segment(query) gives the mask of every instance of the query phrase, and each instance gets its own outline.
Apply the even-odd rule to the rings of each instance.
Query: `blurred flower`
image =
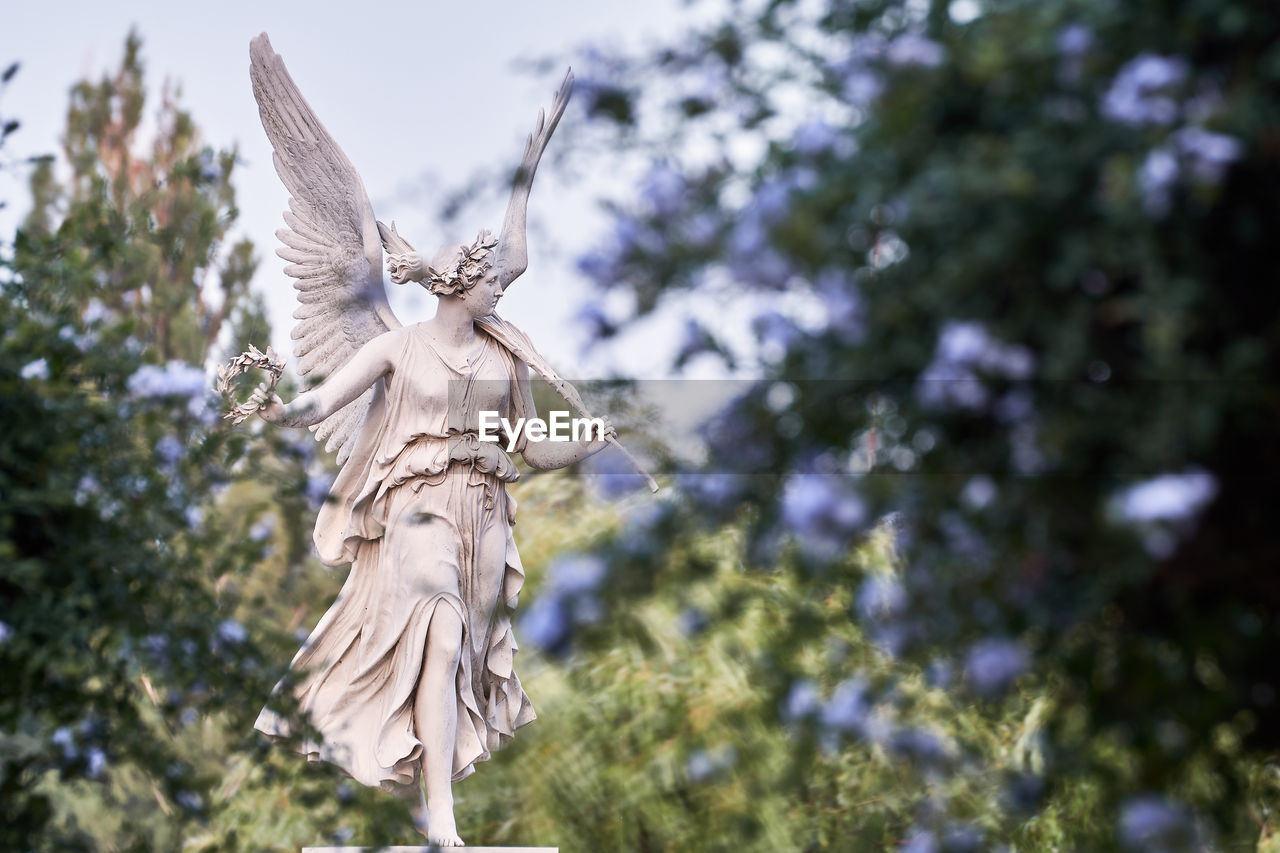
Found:
[[[1121,68],[1103,98],[1101,107],[1103,114],[1112,119],[1126,124],[1139,125],[1145,124],[1166,125],[1173,123],[1178,116],[1178,103],[1165,91],[1185,80],[1189,68],[1184,60],[1143,53],[1133,59]]]
[[[837,139],[837,132],[831,125],[821,119],[814,119],[806,122],[797,127],[792,138],[792,149],[800,155],[815,156],[830,150],[835,144]]]
[[[618,324],[609,318],[605,312],[603,307],[597,300],[587,300],[580,308],[574,318],[575,322],[582,324],[586,328],[589,340],[594,342],[611,337],[616,334],[619,328]],[[588,277],[595,277],[590,273]]]
[[[1232,136],[1210,132],[1196,126],[1188,126],[1174,133],[1174,142],[1177,149],[1190,163],[1193,177],[1202,183],[1213,184],[1220,182],[1226,168],[1240,157],[1242,150],[1241,143]]]
[[[155,454],[165,467],[171,469],[182,457],[185,452],[185,446],[178,438],[171,434],[165,434],[155,445]]]
[[[234,644],[244,643],[248,636],[248,632],[244,625],[233,619],[227,619],[220,623],[217,629],[217,635],[219,639],[227,643]]]
[[[621,453],[605,451],[589,457],[582,465],[583,470],[593,491],[605,500],[616,500],[645,486],[645,481]]]
[[[988,374],[1014,380],[1025,380],[1034,373],[1035,359],[1029,348],[1016,344],[1005,344],[993,338],[982,324],[970,321],[950,321],[940,330],[933,359],[921,374],[917,386],[917,395],[926,406],[953,406],[963,409],[976,410],[986,406],[991,396],[973,368]]]
[[[853,678],[843,681],[837,685],[831,696],[822,708],[820,722],[826,728],[846,734],[861,734],[864,730],[870,709],[867,697],[868,685],[862,678]]]
[[[9,624],[3,621],[0,621],[0,644],[6,643],[12,634],[12,629]]]
[[[607,567],[602,559],[594,555],[570,554],[556,559],[548,568],[548,583],[550,589],[565,595],[577,595],[596,592],[607,576]]]
[[[732,746],[726,745],[711,751],[705,750],[697,750],[687,758],[685,768],[686,774],[690,781],[698,783],[707,781],[732,768],[736,763],[737,755]]]
[[[328,500],[333,481],[333,475],[328,472],[307,476],[305,488],[305,494],[309,504],[313,509],[317,509]]]
[[[899,853],[939,853],[939,847],[936,835],[925,829],[917,828],[912,830],[908,837],[899,848]]]
[[[1217,482],[1210,473],[1199,471],[1192,471],[1181,474],[1165,474],[1127,488],[1114,498],[1115,509],[1124,520],[1135,523],[1147,523],[1163,521],[1181,521],[1195,516],[1217,494]]]
[[[87,768],[87,775],[90,779],[99,777],[105,768],[107,763],[106,754],[100,747],[90,747],[87,751],[86,755],[88,767]]]
[[[174,797],[179,805],[190,811],[200,811],[203,807],[203,802],[199,795],[189,791],[181,791]]]
[[[682,175],[663,162],[652,167],[641,183],[640,192],[641,199],[645,202],[653,214],[660,217],[673,217],[684,208],[687,197],[686,181]]]
[[[677,369],[682,367],[697,356],[706,353],[716,353],[720,351],[714,339],[706,329],[696,320],[692,318],[687,318],[684,326],[680,345],[673,360],[674,365]]]
[[[792,320],[777,311],[769,310],[757,315],[752,322],[752,328],[760,344],[774,346],[782,352],[786,351],[801,333],[799,329]]]
[[[940,764],[948,758],[948,748],[937,734],[923,728],[911,726],[897,729],[889,736],[889,749],[893,754],[913,760],[923,764]]]
[[[746,491],[745,475],[737,473],[713,472],[708,473],[692,472],[678,475],[677,484],[681,491],[688,496],[690,503],[696,510],[722,516],[735,511],[740,504]]]
[[[970,824],[950,827],[944,834],[942,841],[942,848],[945,853],[976,853],[984,849],[985,836],[980,828]]]
[[[826,310],[827,328],[848,344],[857,343],[865,334],[865,309],[856,279],[842,268],[826,268],[816,276],[814,287]]]
[[[1029,663],[1027,652],[1018,644],[1004,639],[987,639],[975,643],[967,652],[965,664],[965,677],[973,689],[980,694],[991,696],[1002,692],[1008,688],[1017,677],[1027,670]]]
[[[1152,853],[1171,853],[1204,849],[1199,845],[1191,817],[1181,805],[1156,795],[1144,795],[1129,799],[1122,806],[1119,821],[1119,833],[1122,843],[1130,849]]]
[[[83,322],[87,325],[92,325],[110,318],[111,313],[102,302],[95,298],[89,300],[82,316]]]
[[[941,45],[929,39],[914,33],[905,33],[895,38],[885,49],[884,56],[889,64],[900,67],[913,66],[928,68],[936,68],[945,60],[945,51]]]
[[[1137,181],[1144,208],[1150,214],[1157,217],[1162,216],[1169,210],[1172,189],[1183,172],[1184,164],[1191,179],[1198,183],[1211,186],[1220,183],[1228,167],[1240,157],[1242,147],[1238,140],[1230,136],[1210,132],[1195,126],[1187,126],[1174,133],[1169,143],[1151,149],[1138,170]]]
[[[128,390],[140,398],[156,398],[172,396],[199,397],[202,401],[207,391],[203,369],[175,360],[162,367],[154,365],[142,365],[128,380]]]
[[[891,575],[876,575],[864,581],[859,588],[856,599],[856,607],[860,615],[866,620],[879,620],[888,618],[903,612],[907,602],[906,592],[899,580]]]
[[[524,611],[519,620],[520,634],[545,651],[552,654],[561,654],[567,650],[571,632],[570,617],[561,599],[553,594],[545,594],[540,596]]]
[[[693,637],[706,629],[710,622],[708,615],[700,608],[693,605],[684,609],[677,619],[677,626],[684,637]]]
[[[952,665],[947,659],[936,658],[930,662],[925,671],[925,677],[928,684],[933,687],[942,688],[948,687],[952,678]]]
[[[960,496],[961,502],[971,509],[980,511],[988,506],[997,497],[997,489],[993,480],[985,475],[977,475],[969,480],[962,491]]]
[[[1065,56],[1078,57],[1090,49],[1094,43],[1094,36],[1091,29],[1082,24],[1074,23],[1061,29],[1057,34],[1055,41],[1058,51]]]
[[[268,514],[261,519],[250,529],[249,534],[250,539],[257,542],[265,540],[271,536],[274,530],[276,521],[274,514]]]
[[[808,679],[799,679],[792,683],[787,695],[782,704],[781,715],[784,721],[793,722],[816,715],[821,709],[818,692],[814,683]]]
[[[782,495],[781,512],[784,523],[794,532],[802,549],[815,557],[834,558],[846,551],[853,536],[862,530],[867,521],[867,510],[864,502],[843,478],[835,475],[793,474],[787,479]]]
[[[22,367],[20,371],[21,378],[28,381],[35,380],[46,380],[49,376],[48,362],[44,357],[30,362]]]

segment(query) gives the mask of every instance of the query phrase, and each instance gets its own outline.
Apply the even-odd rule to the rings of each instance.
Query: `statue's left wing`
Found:
[[[382,333],[401,326],[387,302],[382,276],[382,248],[373,210],[358,173],[312,111],[264,33],[251,42],[251,79],[264,128],[273,146],[275,168],[290,194],[289,209],[283,214],[288,227],[276,232],[285,245],[276,252],[291,264],[284,271],[295,279],[299,305],[293,316],[299,321],[292,331],[297,373],[328,376],[348,361],[366,343]],[[373,394],[372,389],[312,428],[341,465],[349,455]]]

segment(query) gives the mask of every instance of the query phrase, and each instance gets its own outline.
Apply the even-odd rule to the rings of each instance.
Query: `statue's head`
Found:
[[[457,296],[469,290],[491,273],[497,260],[495,249],[498,241],[488,230],[481,230],[473,244],[449,243],[442,247],[431,260],[423,283],[431,293],[441,296]]]

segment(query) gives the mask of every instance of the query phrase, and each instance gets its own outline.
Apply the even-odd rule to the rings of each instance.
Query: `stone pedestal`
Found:
[[[559,847],[514,847],[468,846],[457,848],[440,848],[433,845],[412,845],[408,846],[372,847],[331,846],[319,847],[303,847],[301,853],[372,853],[377,850],[383,853],[443,853],[443,850],[457,850],[461,853],[559,853]]]

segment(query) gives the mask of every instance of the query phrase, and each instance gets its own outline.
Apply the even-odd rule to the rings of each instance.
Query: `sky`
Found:
[[[6,10],[0,37],[0,67],[18,60],[22,67],[2,97],[0,115],[21,120],[22,128],[5,143],[8,159],[58,150],[70,88],[81,78],[97,79],[118,66],[130,27],[140,33],[151,105],[165,80],[181,86],[181,100],[214,148],[237,147],[242,161],[234,175],[240,217],[236,233],[251,237],[262,260],[253,285],[267,296],[277,349],[288,352],[294,292],[274,251],[288,195],[275,173],[248,77],[248,44],[265,30],[305,97],[359,172],[379,220],[396,221],[400,233],[428,257],[445,240],[471,240],[482,226],[498,231],[507,198],[494,197],[474,224],[461,223],[462,234],[438,234],[430,216],[440,187],[456,187],[476,173],[514,168],[540,107],[548,108],[566,65],[584,67],[590,47],[636,47],[678,34],[708,12],[674,0],[635,4],[550,0],[476,5],[444,2],[347,4],[229,0],[199,5],[150,0],[121,6],[76,0],[55,6],[26,2]],[[571,263],[609,224],[581,185],[570,186],[546,165],[556,156],[572,157],[573,126],[584,118],[571,104],[537,175],[530,205],[530,269],[503,298],[503,316],[523,327],[564,376],[587,378],[617,372],[639,378],[662,377],[683,328],[677,305],[628,338],[584,355],[585,331],[572,321],[579,307],[592,294]],[[0,214],[0,239],[8,240],[27,204],[22,175],[9,168],[0,171],[0,198],[10,203]],[[389,285],[393,307],[404,324],[429,318],[434,300],[423,291]],[[536,73],[526,60],[561,59],[552,72]],[[624,184],[604,178],[590,187],[620,190]]]

